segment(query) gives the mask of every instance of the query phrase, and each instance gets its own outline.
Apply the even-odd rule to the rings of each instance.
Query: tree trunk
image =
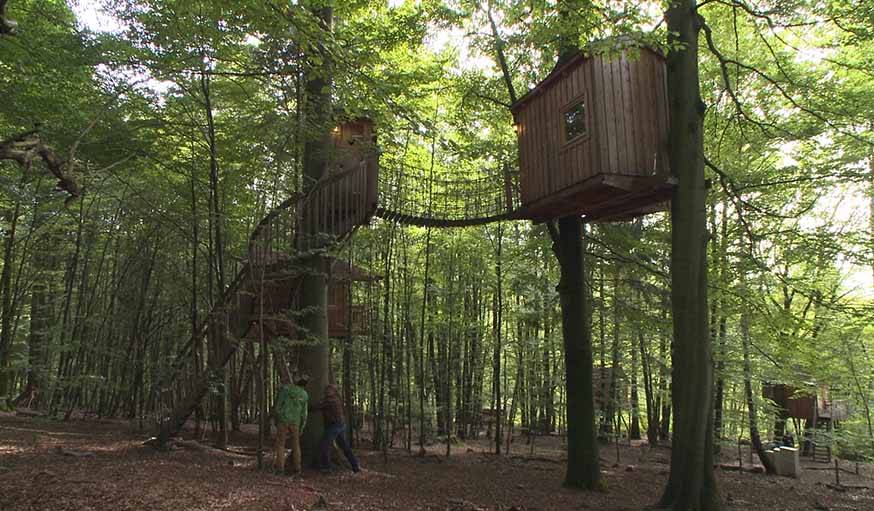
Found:
[[[12,334],[13,314],[16,308],[13,293],[11,276],[14,264],[14,254],[15,236],[21,201],[17,200],[8,220],[10,225],[4,234],[3,268],[0,274],[0,292],[2,296],[0,308],[0,314],[2,314],[2,321],[0,321],[0,409],[6,408],[11,390],[8,367],[12,345]]]
[[[748,410],[748,415],[750,436],[752,447],[755,451],[760,461],[765,468],[767,474],[772,475],[776,474],[776,469],[770,459],[766,456],[761,440],[758,428],[757,419],[757,412],[752,391],[750,353],[750,319],[748,309],[745,307],[741,313],[741,333],[743,349],[744,392]]]
[[[670,426],[672,405],[670,395],[670,386],[668,366],[668,337],[666,333],[660,331],[660,344],[659,346],[661,363],[660,366],[660,387],[659,387],[661,406],[659,439],[667,441],[670,437]],[[667,304],[662,304],[664,322],[667,323]],[[671,342],[670,352],[673,352],[673,342]]]
[[[327,321],[327,284],[324,258],[319,255],[312,255],[303,261],[304,273],[302,278],[300,308],[302,312],[300,322],[308,341],[301,350],[300,364],[311,378],[307,388],[312,402],[318,402],[323,398],[324,390],[329,381],[329,359]],[[307,125],[312,127],[314,134],[306,140],[304,148],[304,192],[321,178],[326,170],[326,158],[331,148],[330,129],[331,114],[332,64],[324,46],[320,43],[315,49],[314,61],[319,61],[319,66],[314,63],[305,85],[307,112]],[[320,439],[325,428],[321,412],[312,413],[301,436],[301,448],[305,459],[313,459],[317,452]],[[318,21],[325,38],[332,31],[333,10],[330,2],[313,2],[312,13]],[[303,232],[301,237],[306,245],[310,244],[312,237],[317,237],[319,233]],[[318,215],[317,211],[308,211],[307,216]],[[311,224],[305,221],[301,225]]]
[[[638,374],[638,360],[637,341],[642,343],[642,339],[636,339],[637,336],[631,335],[631,360],[630,383],[630,407],[631,419],[629,429],[629,439],[638,441],[641,437],[640,430],[639,411]]]
[[[613,435],[615,427],[617,436],[619,433],[618,427],[619,422],[617,416],[621,417],[618,381],[621,369],[620,348],[620,340],[619,323],[620,325],[618,294],[620,276],[618,267],[616,266],[613,281],[613,297],[612,304],[613,328],[612,332],[613,336],[611,348],[611,371],[609,383],[609,390],[607,399],[606,416],[605,421],[607,425],[605,433],[608,438]]]
[[[425,263],[423,281],[423,292],[420,322],[419,344],[418,348],[419,356],[418,364],[419,382],[419,454],[424,456],[425,435],[426,431],[425,416],[426,387],[425,368],[425,330],[427,314],[428,298],[428,281],[430,277],[431,241],[431,228],[429,227],[426,232],[425,251]]]
[[[496,277],[496,289],[494,315],[494,326],[493,377],[494,413],[493,417],[495,432],[495,455],[501,455],[501,430],[503,414],[501,392],[501,372],[502,328],[503,319],[502,268],[503,224],[499,222],[497,236],[496,263],[495,269]]]
[[[598,263],[599,271],[599,298],[598,302],[599,324],[599,389],[600,397],[599,410],[600,414],[599,421],[599,439],[603,442],[609,441],[610,433],[610,422],[607,415],[609,397],[608,393],[609,389],[608,381],[606,375],[606,326],[604,272],[604,261]]]
[[[584,249],[584,227],[579,216],[562,217],[558,223],[559,232],[554,246],[560,265],[560,281],[558,287],[561,304],[566,376],[568,464],[564,484],[569,487],[596,489],[600,487],[599,457],[596,435],[592,380],[593,359],[590,324],[590,310],[585,280]]]
[[[707,241],[703,144],[703,103],[700,98],[698,71],[698,33],[701,27],[694,0],[686,0],[670,4],[666,16],[670,48],[678,48],[668,55],[668,88],[671,128],[669,136],[670,167],[679,182],[673,193],[671,210],[672,230],[671,287],[674,335],[672,392],[675,421],[673,435],[670,476],[660,504],[677,510],[692,511],[707,511],[720,509],[720,501],[713,472],[712,399],[713,384],[711,347],[708,325],[707,284]]]

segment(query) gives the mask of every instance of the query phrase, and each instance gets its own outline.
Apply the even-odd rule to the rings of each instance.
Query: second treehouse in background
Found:
[[[581,214],[586,221],[623,220],[665,209],[673,184],[668,166],[667,137],[669,128],[665,60],[663,56],[651,49],[632,47],[593,53],[579,53],[558,66],[541,82],[511,107],[518,138],[520,162],[521,216],[539,221],[575,214]]]

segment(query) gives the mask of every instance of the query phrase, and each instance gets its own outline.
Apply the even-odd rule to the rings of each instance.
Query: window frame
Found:
[[[560,109],[559,121],[561,135],[563,139],[562,145],[562,149],[567,149],[590,139],[592,131],[589,96],[586,91],[583,91],[568,102]],[[585,131],[581,134],[569,139],[568,138],[566,115],[575,107],[582,103],[584,110],[584,121]]]

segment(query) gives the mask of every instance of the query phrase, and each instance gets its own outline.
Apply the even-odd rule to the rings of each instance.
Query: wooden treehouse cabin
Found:
[[[356,227],[368,224],[376,211],[378,203],[379,150],[376,144],[376,134],[372,121],[360,118],[338,124],[331,132],[332,144],[326,158],[325,172],[318,182],[309,184],[310,190],[281,204],[261,222],[250,240],[249,260],[253,267],[265,267],[268,273],[288,264],[299,252],[326,247],[349,236]]]
[[[315,219],[316,225],[307,226],[306,232],[320,233],[336,239],[342,238],[351,233],[356,226],[365,225],[369,222],[376,210],[378,202],[378,177],[379,165],[375,131],[372,121],[363,117],[339,124],[331,131],[332,147],[333,151],[328,156],[327,180],[332,183],[314,192],[312,207],[307,210],[312,215],[304,215],[309,220]]]
[[[351,292],[352,284],[356,282],[373,282],[382,278],[378,275],[371,274],[347,261],[336,260],[331,267],[329,275],[328,302],[328,336],[334,338],[344,338],[351,335],[361,335],[367,332],[368,310],[366,305],[351,302]]]
[[[293,311],[297,310],[298,296],[300,291],[299,276],[294,275],[265,282],[264,292],[255,294],[248,308],[251,312],[247,315],[248,325],[244,338],[250,341],[260,340],[260,329],[263,324],[264,334],[268,340],[277,337],[296,339],[301,336],[295,325]],[[372,282],[381,278],[343,260],[328,258],[327,262],[328,294],[327,310],[328,334],[330,338],[344,338],[350,335],[361,335],[367,331],[367,306],[350,302],[351,285],[356,282]]]
[[[669,126],[665,58],[649,48],[628,48],[622,50],[589,54],[579,53],[557,66],[542,82],[511,106],[519,145],[522,216],[538,221],[574,214],[582,215],[586,221],[623,220],[665,209],[673,188],[668,165],[667,138]]]

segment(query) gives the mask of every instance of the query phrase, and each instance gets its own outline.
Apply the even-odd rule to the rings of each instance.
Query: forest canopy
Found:
[[[568,403],[560,289],[561,270],[553,223],[507,219],[521,165],[512,105],[552,72],[567,46],[593,56],[651,47],[663,56],[687,49],[669,37],[662,2],[372,1],[325,2],[128,0],[112,1],[0,0],[0,224],[3,252],[0,280],[0,397],[3,407],[25,406],[68,418],[81,413],[130,418],[157,428],[205,374],[205,399],[196,412],[197,427],[211,417],[220,433],[260,420],[260,367],[267,371],[265,398],[270,403],[283,368],[306,360],[306,308],[285,313],[300,335],[276,331],[268,350],[257,334],[226,357],[214,321],[233,322],[224,306],[251,258],[250,245],[259,222],[312,186],[310,146],[325,128],[366,118],[374,128],[379,164],[378,214],[327,251],[370,275],[343,288],[359,327],[327,342],[331,379],[342,383],[349,408],[372,422],[368,435],[376,448],[481,436],[496,413],[505,431],[565,432]],[[775,437],[790,429],[800,437],[805,426],[785,418],[765,390],[778,383],[809,393],[828,388],[829,400],[846,404],[850,413],[828,440],[837,452],[860,459],[874,458],[874,325],[874,6],[871,2],[706,0],[697,4],[698,55],[706,192],[707,323],[713,358],[713,436],[717,446],[751,434]],[[595,399],[597,435],[670,439],[672,409],[671,210],[665,207],[649,216],[584,226],[584,282],[595,382],[615,397]],[[443,229],[433,224],[404,225],[412,216],[447,223],[473,217],[497,217],[483,225]]]

